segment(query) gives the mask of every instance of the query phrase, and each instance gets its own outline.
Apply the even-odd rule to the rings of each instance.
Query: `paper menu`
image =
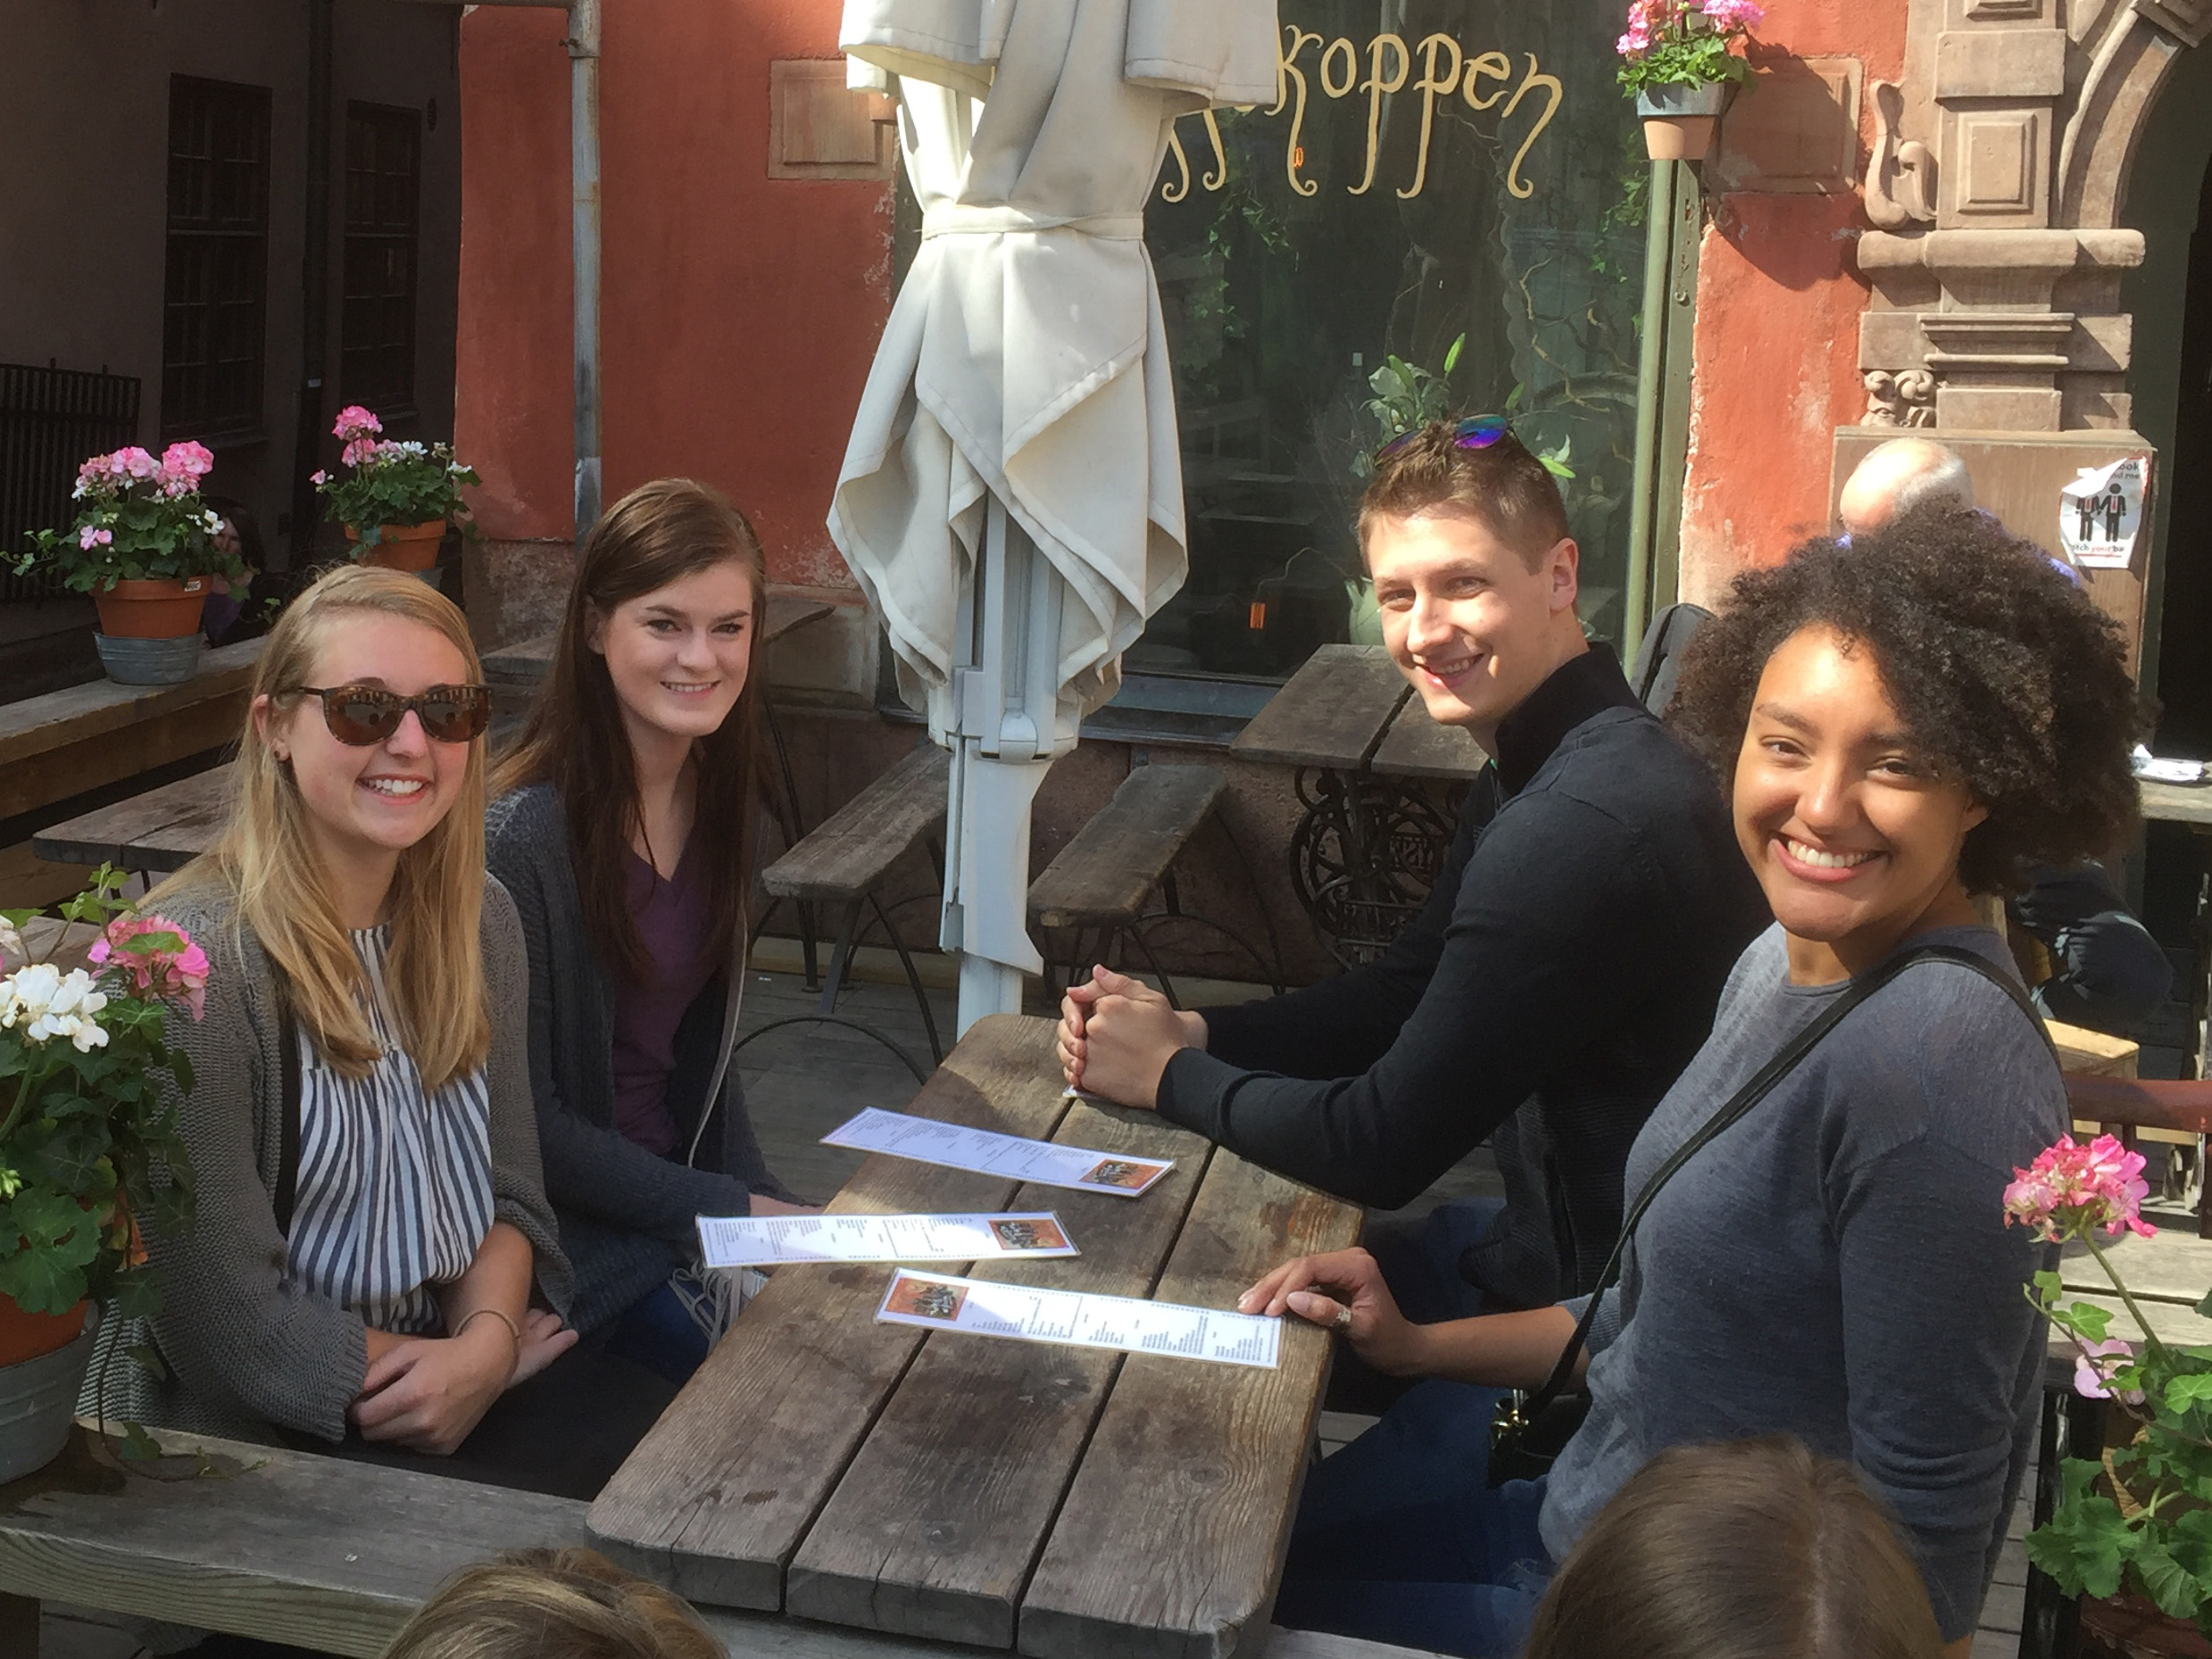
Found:
[[[1172,1160],[1149,1159],[1022,1138],[869,1107],[822,1138],[823,1144],[887,1154],[957,1169],[1129,1198],[1140,1196],[1175,1166]]]
[[[747,1217],[698,1217],[704,1264],[712,1268],[827,1262],[971,1261],[999,1258],[1075,1256],[1078,1253],[1056,1215],[1049,1212],[886,1215],[826,1214]]]
[[[986,1336],[1178,1357],[1269,1369],[1278,1365],[1280,1319],[1135,1298],[1052,1290],[901,1270],[896,1273],[877,1316],[878,1321]]]

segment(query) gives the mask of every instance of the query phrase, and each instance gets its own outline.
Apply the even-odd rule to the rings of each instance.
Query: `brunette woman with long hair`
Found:
[[[769,1174],[753,1132],[732,1057],[742,985],[755,813],[759,697],[751,655],[766,602],[762,551],[745,517],[717,491],[686,479],[662,479],[632,491],[608,511],[586,540],[546,681],[516,749],[500,766],[487,832],[491,869],[514,892],[529,954],[529,1064],[550,1193],[578,1282],[573,1320],[586,1337],[679,1381],[695,1367],[734,1310],[728,1280],[698,1269],[698,1215],[777,1213],[797,1207]]]
[[[204,1020],[174,1029],[196,1079],[179,1112],[197,1182],[198,1223],[182,1234],[149,1240],[164,1289],[151,1320],[116,1323],[106,1353],[146,1344],[162,1361],[159,1375],[128,1360],[96,1365],[89,1403],[162,1424],[394,1462],[427,1453],[470,1479],[590,1497],[669,1398],[658,1377],[579,1352],[561,1317],[574,1286],[542,1182],[525,1045],[528,973],[514,904],[485,874],[482,834],[487,697],[463,617],[424,582],[393,572],[349,566],[323,576],[283,612],[257,664],[229,823],[213,847],[158,891],[156,902],[208,950],[212,961]]]

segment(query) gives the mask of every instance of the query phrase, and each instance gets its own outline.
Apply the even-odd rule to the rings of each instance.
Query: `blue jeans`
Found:
[[[622,1313],[612,1326],[603,1348],[608,1354],[639,1365],[680,1388],[703,1361],[711,1348],[710,1341],[672,1287],[666,1281]]]
[[[1487,1484],[1488,1430],[1498,1391],[1433,1379],[1407,1392],[1375,1428],[1309,1472],[1274,1617],[1279,1624],[1480,1659],[1510,1659],[1521,1650],[1553,1566],[1536,1528],[1546,1483],[1512,1481],[1493,1490]]]

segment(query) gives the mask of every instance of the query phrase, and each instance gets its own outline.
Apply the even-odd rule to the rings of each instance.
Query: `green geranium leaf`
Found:
[[[2192,1618],[2203,1600],[2203,1592],[2196,1578],[2178,1563],[2159,1543],[2148,1538],[2138,1539],[2133,1558],[2135,1572],[2149,1597],[2163,1613],[2178,1618]]]
[[[2105,1597],[2117,1593],[2134,1538],[2114,1501],[2104,1497],[2084,1497],[2063,1505],[2050,1522],[2028,1533],[2025,1548],[2030,1561],[2057,1581],[2065,1594]]]
[[[123,1460],[139,1463],[158,1463],[162,1456],[162,1448],[142,1424],[133,1422],[123,1425],[124,1432],[116,1448],[118,1456]]]
[[[170,1374],[168,1367],[158,1352],[149,1344],[134,1344],[125,1350],[128,1356],[135,1362],[155,1381],[166,1381]]]

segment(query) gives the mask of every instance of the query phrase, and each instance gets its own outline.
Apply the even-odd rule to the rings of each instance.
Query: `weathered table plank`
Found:
[[[1085,823],[1027,891],[1029,918],[1046,928],[1133,923],[1181,850],[1216,809],[1227,788],[1222,776],[1212,767],[1190,765],[1147,765],[1130,771],[1104,807]]]
[[[1243,759],[1347,771],[1365,766],[1410,689],[1382,647],[1327,644],[1320,647],[1231,742],[1230,751]]]
[[[609,1551],[693,1599],[773,1610],[781,1606],[785,1568],[923,1341],[924,1331],[875,1322],[888,1270],[855,1265],[781,1271],[753,1303],[592,1506],[589,1527]],[[1051,1056],[1051,1022],[1001,1015],[979,1022],[929,1080],[911,1108],[915,1115],[1037,1139],[1049,1138],[1066,1112]],[[977,1212],[1004,1207],[1017,1183],[877,1155],[869,1158],[828,1207],[840,1213]]]
[[[57,1464],[0,1489],[0,1591],[240,1633],[366,1659],[382,1653],[403,1622],[441,1580],[464,1564],[511,1548],[586,1542],[581,1504],[348,1461],[164,1432],[165,1447],[205,1447],[223,1471],[213,1478],[146,1479],[95,1462],[80,1430]]]
[[[1125,1362],[1021,1605],[1019,1651],[1037,1659],[1218,1659],[1261,1631],[1285,1551],[1330,1356],[1327,1334],[1295,1320],[1285,1321],[1279,1367],[1270,1372],[1219,1367],[1138,1354]],[[1361,1210],[1268,1173],[1227,1152],[1216,1152],[1154,1298],[1224,1308],[1269,1268],[1295,1255],[1346,1248],[1358,1238]]]
[[[1007,1647],[1013,1643],[1017,1603],[1121,1361],[1117,1354],[960,1335],[931,1335],[792,1563],[786,1598],[786,1612],[896,1633]],[[1083,1254],[1075,1258],[986,1264],[977,1277],[1104,1295],[1147,1297],[1169,1256],[1212,1149],[1207,1142],[1146,1114],[1106,1112],[1077,1104],[1052,1138],[1062,1142],[1178,1162],[1176,1170],[1135,1201],[1032,1185],[1014,1194],[1010,1208],[1057,1210]]]
[[[1382,776],[1418,777],[1462,782],[1475,777],[1491,759],[1465,728],[1440,724],[1430,716],[1421,696],[1409,695],[1373,755],[1370,769]]]
[[[226,764],[38,831],[31,840],[37,856],[59,862],[94,865],[111,863],[135,872],[168,873],[182,867],[220,833],[229,808],[236,766]]]

